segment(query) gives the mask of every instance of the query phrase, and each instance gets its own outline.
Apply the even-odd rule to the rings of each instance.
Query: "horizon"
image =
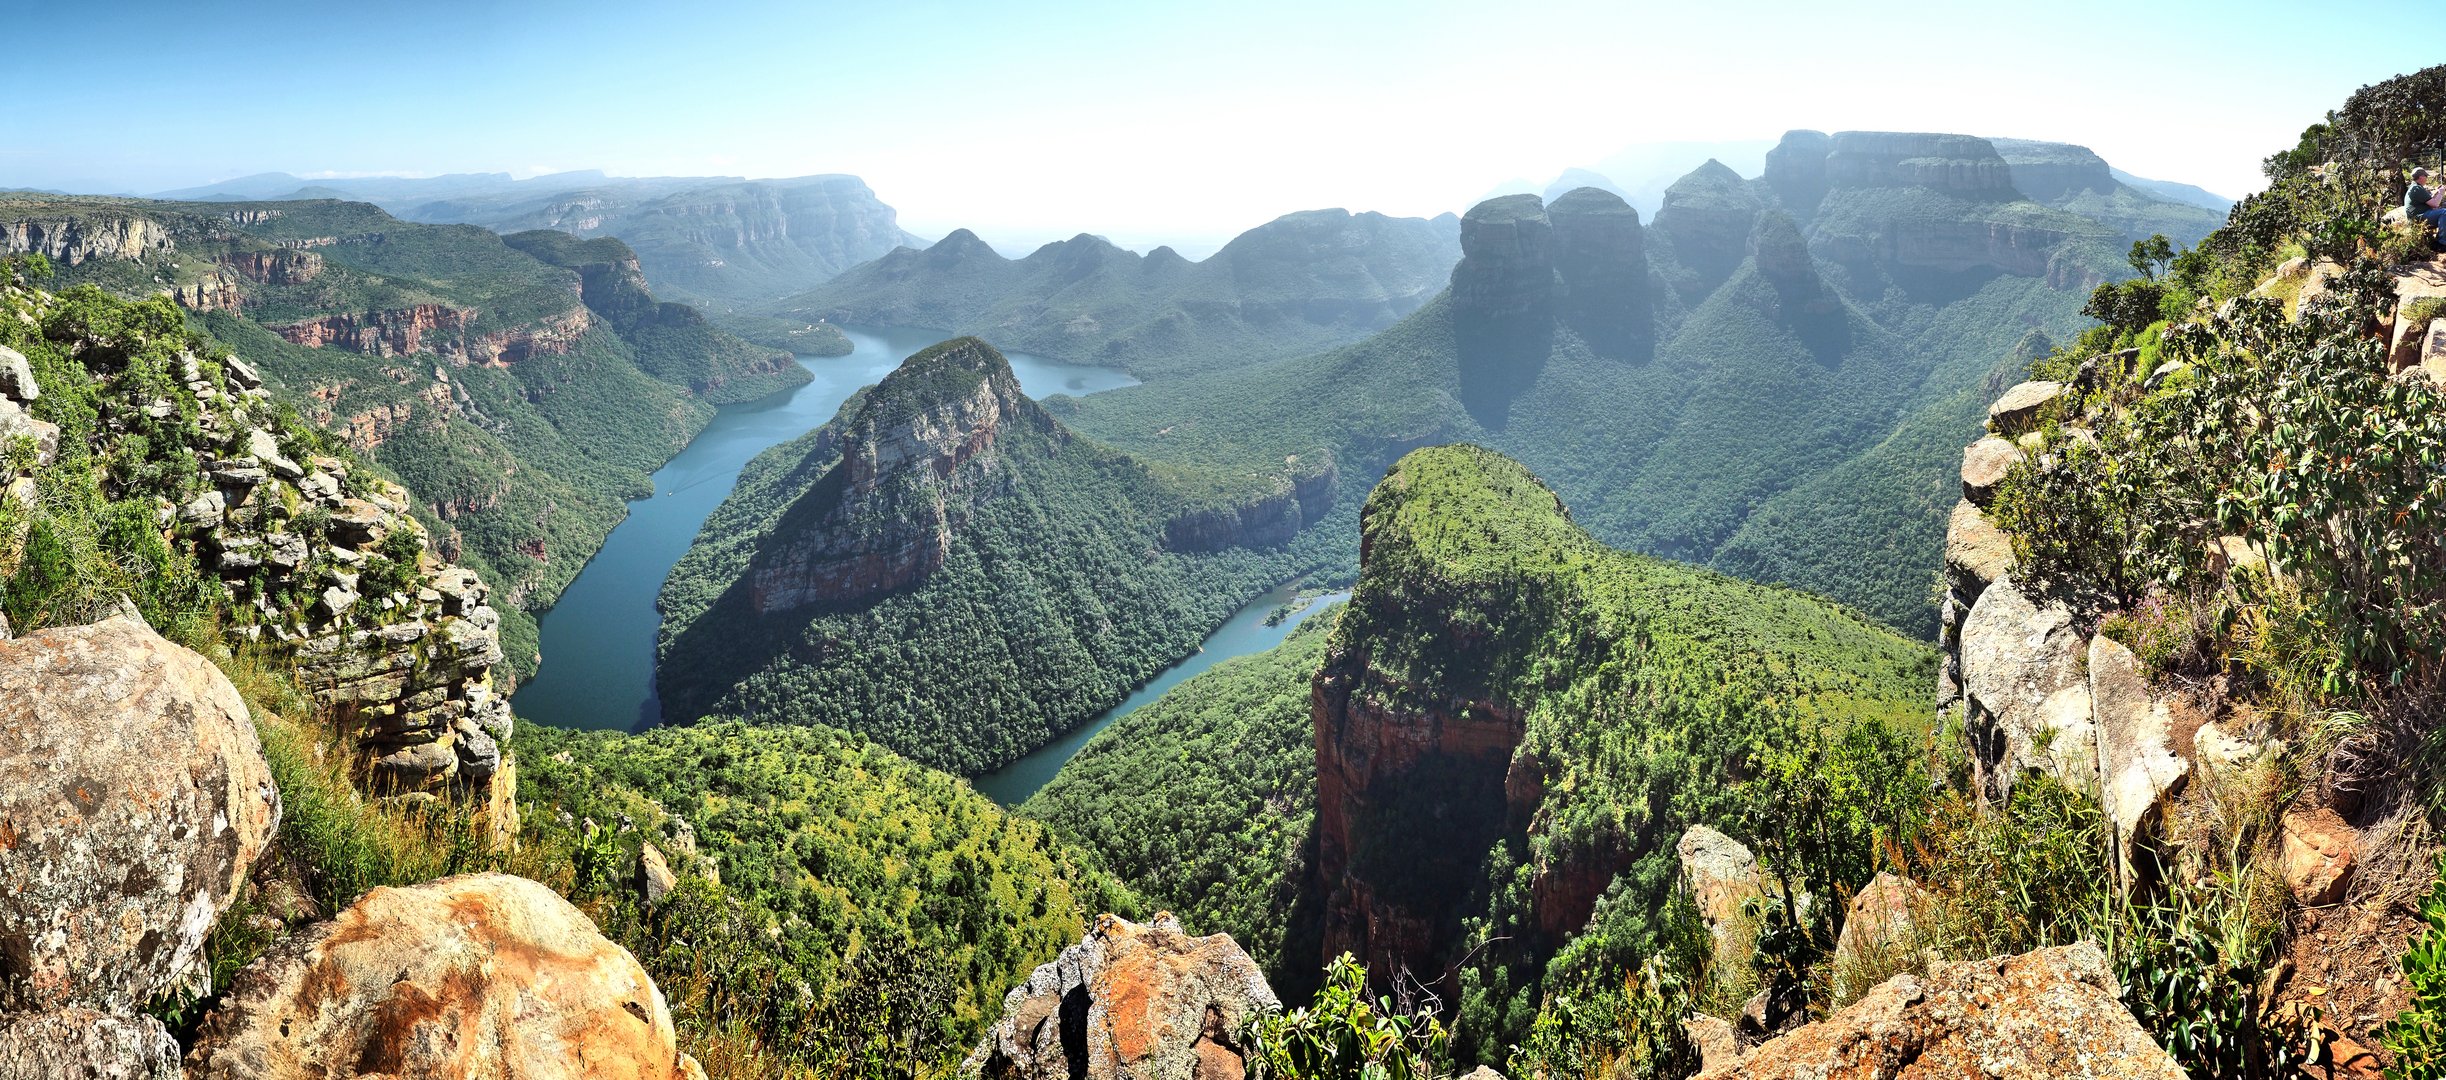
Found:
[[[145,0],[111,12],[40,10],[23,17],[32,39],[138,24],[182,31],[136,35],[122,73],[103,81],[37,77],[19,114],[31,130],[0,152],[0,186],[146,195],[283,172],[305,181],[505,173],[516,179],[597,170],[612,178],[858,176],[927,240],[966,227],[1008,255],[1085,232],[1141,252],[1163,245],[1199,254],[1284,213],[1329,208],[1420,217],[1462,212],[1490,192],[1591,168],[1629,191],[1647,180],[1607,171],[1606,159],[1660,144],[1770,143],[1788,129],[1933,131],[2078,143],[2125,172],[2239,198],[2262,187],[2257,165],[2359,87],[2421,66],[2421,47],[2407,35],[2368,37],[2350,17],[2296,24],[2248,15],[2276,5],[2185,2],[2132,11],[2080,0],[2002,39],[1986,15],[1882,5],[1842,10],[1771,0],[1729,37],[1703,14],[1651,5],[1555,4],[1523,33],[1487,34],[1488,22],[1521,23],[1462,4],[1366,1],[1319,9],[1266,0],[1225,11],[1156,12],[1104,1],[1022,12],[947,0],[877,10],[831,3],[802,9],[769,0],[712,0],[671,16],[667,5],[636,4],[607,13],[557,0],[509,9],[472,0],[336,12],[292,0],[176,6]],[[252,122],[196,125],[191,111],[158,107],[197,90],[186,70],[196,53],[278,56],[312,93],[261,93],[220,107]],[[2182,42],[2157,56],[2092,40],[2106,26],[2118,41]],[[729,79],[636,78],[718,65]],[[1963,49],[1964,42],[2009,41],[2009,50]],[[2221,100],[2249,100],[2248,109],[2197,108]],[[99,110],[124,117],[108,126],[85,122]],[[352,52],[378,38],[395,49]],[[1756,161],[1725,161],[1749,177]]]

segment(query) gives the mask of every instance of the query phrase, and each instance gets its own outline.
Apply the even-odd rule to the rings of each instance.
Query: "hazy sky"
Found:
[[[2361,85],[2442,60],[2435,37],[2404,28],[2402,2],[2188,3],[2079,0],[1985,5],[1827,2],[1465,4],[1390,0],[800,3],[742,0],[445,3],[0,0],[0,21],[21,44],[0,118],[0,185],[153,192],[264,171],[327,175],[601,168],[617,175],[858,173],[922,235],[969,225],[997,242],[1091,231],[1134,240],[1223,236],[1291,210],[1333,206],[1422,215],[1460,209],[1506,178],[1545,179],[1636,142],[1770,138],[1789,128],[1938,130],[2082,142],[2125,170],[2236,195],[2258,186],[2257,163]]]

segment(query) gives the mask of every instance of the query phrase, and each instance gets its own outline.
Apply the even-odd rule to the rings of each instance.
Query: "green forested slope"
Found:
[[[781,1055],[827,1071],[855,1066],[859,1055],[915,1041],[917,1061],[932,1068],[954,1064],[998,1014],[1002,994],[1079,937],[1081,927],[1101,912],[1139,915],[1137,901],[1085,855],[1034,822],[1009,816],[956,778],[925,769],[855,735],[814,726],[768,726],[713,720],[634,736],[525,726],[518,734],[525,802],[636,834],[606,837],[604,855],[581,856],[580,874],[628,872],[608,851],[647,839],[666,849],[683,829],[720,877],[719,889],[687,881],[664,911],[619,910],[612,929],[635,941],[675,1002],[697,997],[719,1000]]]
[[[1310,683],[1323,659],[1332,612],[1307,621],[1273,650],[1222,662],[1100,731],[1017,814],[1046,821],[1057,833],[1092,852],[1151,907],[1173,910],[1192,933],[1229,933],[1279,983],[1297,984],[1315,977],[1314,911],[1301,912],[1299,899],[1310,865],[1316,792]]]
[[[983,343],[966,338],[922,352],[846,406],[831,426],[758,457],[667,580],[660,603],[665,614],[658,682],[668,717],[729,713],[760,721],[825,723],[865,733],[928,765],[971,774],[1003,764],[1118,701],[1133,687],[1190,651],[1240,603],[1321,563],[1314,540],[1184,543],[1169,528],[1215,490],[1068,431],[1020,393],[1004,358]],[[808,552],[852,552],[824,566],[850,568],[804,601],[768,609],[757,597],[774,580],[795,589],[792,562]],[[939,565],[918,568],[895,560],[919,551],[939,552]],[[1279,463],[1260,492],[1290,489]]]
[[[690,310],[658,302],[642,288],[619,241],[578,242],[560,234],[524,234],[515,246],[478,227],[405,223],[367,204],[323,200],[202,204],[18,195],[0,198],[0,218],[65,235],[119,221],[142,222],[156,243],[58,263],[63,282],[90,282],[126,296],[172,287],[191,294],[189,318],[262,370],[306,416],[406,483],[444,554],[482,572],[504,602],[503,645],[516,670],[531,671],[536,657],[534,614],[557,598],[624,513],[623,499],[644,493],[648,475],[702,428],[716,401],[739,400],[804,378],[786,357],[709,327]],[[309,347],[297,327],[315,323],[363,338]]]

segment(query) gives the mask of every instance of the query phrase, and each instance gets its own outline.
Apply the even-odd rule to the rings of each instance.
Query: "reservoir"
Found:
[[[1270,591],[1237,611],[1204,641],[1200,650],[1167,669],[1117,706],[1004,768],[973,778],[975,788],[1004,807],[1016,806],[1040,789],[1093,736],[1122,716],[1160,697],[1172,687],[1226,659],[1267,650],[1282,642],[1298,624],[1347,598],[1348,593],[1337,593],[1312,599],[1272,626],[1265,622],[1274,610],[1297,599],[1293,589],[1287,586]]]
[[[653,603],[669,572],[711,512],[729,495],[744,465],[759,452],[808,432],[832,419],[851,393],[880,379],[908,356],[946,337],[930,330],[843,328],[855,349],[843,357],[800,357],[797,362],[813,376],[810,383],[754,401],[722,407],[699,436],[652,476],[654,498],[629,501],[628,514],[540,623],[541,671],[516,691],[513,707],[524,719],[566,728],[639,730],[658,721],[660,714],[652,680],[659,615]],[[1032,397],[1080,396],[1136,383],[1132,377],[1111,369],[1065,364],[1017,352],[1006,353],[1023,390]]]

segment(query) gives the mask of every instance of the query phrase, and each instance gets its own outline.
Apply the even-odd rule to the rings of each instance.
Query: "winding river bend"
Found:
[[[628,514],[540,623],[541,672],[518,689],[512,702],[520,717],[567,728],[641,730],[661,718],[652,678],[659,617],[653,603],[666,577],[713,509],[730,493],[744,465],[759,452],[827,423],[855,390],[877,381],[902,360],[945,336],[928,330],[843,328],[856,348],[846,357],[799,357],[812,382],[758,400],[721,408],[699,436],[651,477],[655,497],[628,502]],[[1060,363],[1021,353],[1006,353],[1023,390],[1032,397],[1087,394],[1133,384],[1136,380],[1115,370]]]

